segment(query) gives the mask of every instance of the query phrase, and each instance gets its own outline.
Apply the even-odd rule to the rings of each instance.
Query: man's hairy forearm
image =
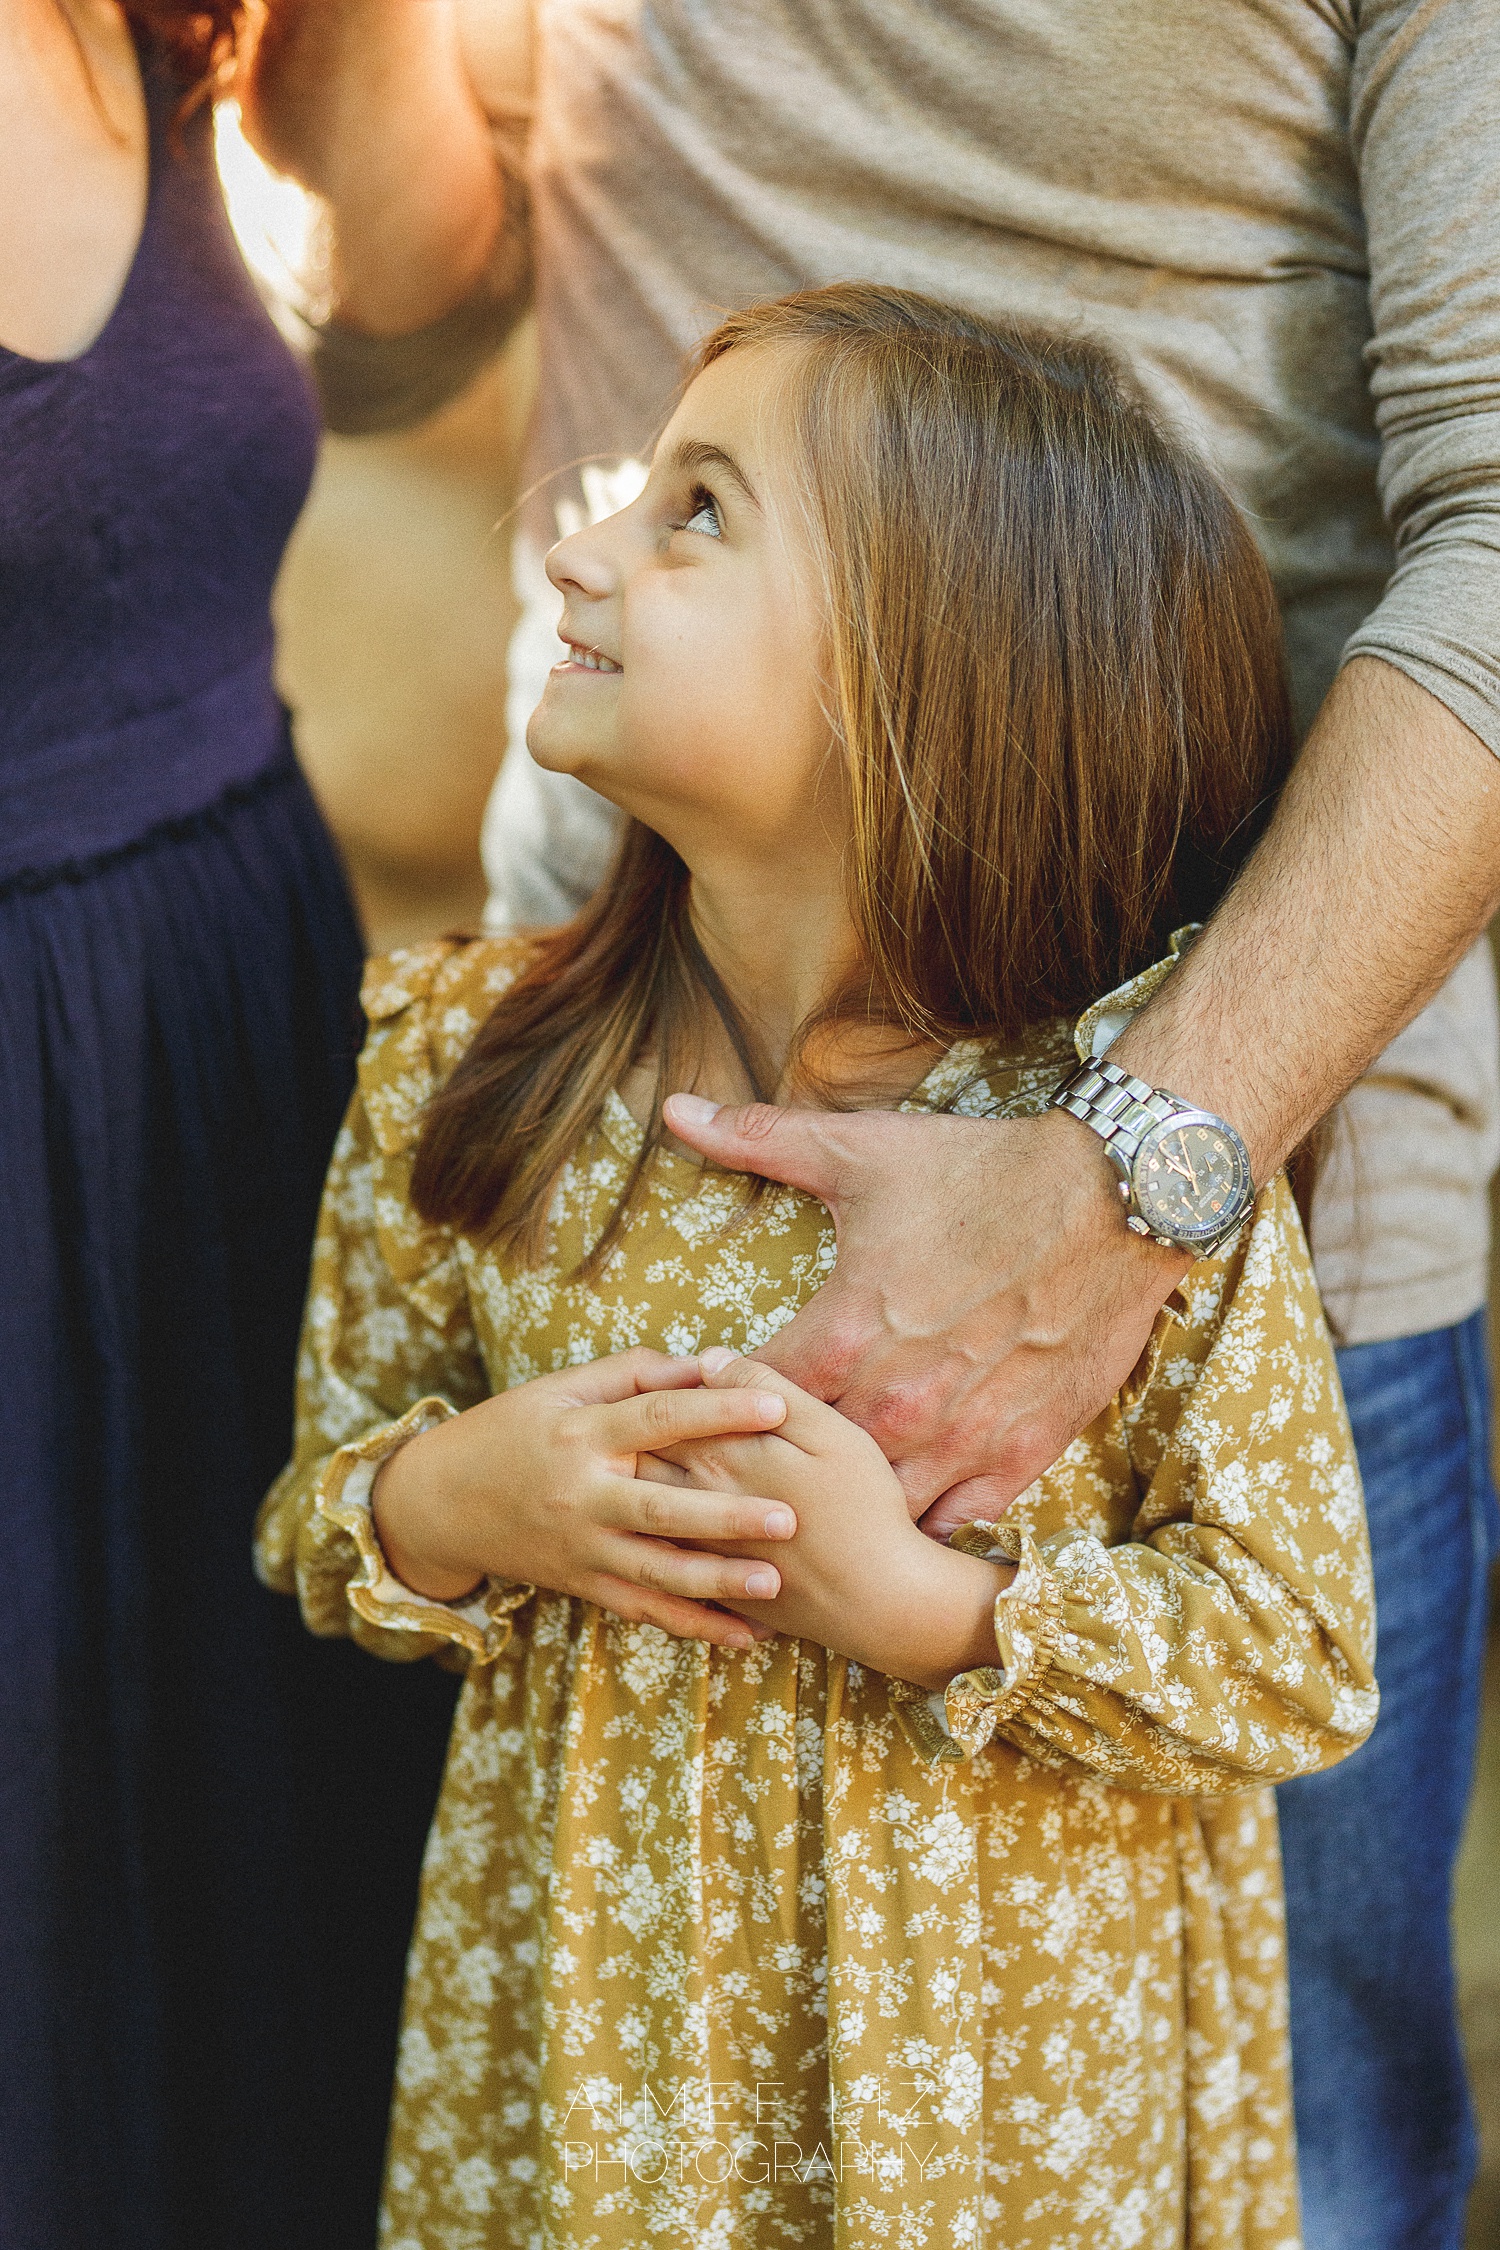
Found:
[[[399,336],[439,318],[472,291],[492,252],[501,218],[503,189],[492,140],[465,66],[453,0],[270,0],[265,26],[241,88],[247,129],[270,163],[296,177],[323,199],[330,217],[334,299],[340,318],[372,334]]]
[[[1119,1040],[1114,1056],[1139,1076],[1226,1116],[1246,1138],[1256,1179],[1266,1178],[1428,1000],[1491,916],[1500,898],[1500,761],[1437,700],[1386,663],[1363,658],[1348,665],[1335,683],[1258,850],[1183,967]]]

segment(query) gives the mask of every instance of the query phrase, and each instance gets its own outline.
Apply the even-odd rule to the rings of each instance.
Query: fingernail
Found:
[[[779,1579],[774,1572],[767,1570],[755,1570],[746,1574],[745,1589],[747,1595],[756,1598],[770,1598],[775,1596],[779,1587]]]
[[[675,1118],[683,1124],[703,1126],[712,1121],[721,1106],[702,1097],[678,1092],[670,1097]]]
[[[755,1402],[758,1418],[763,1422],[769,1424],[778,1423],[785,1418],[786,1408],[785,1402],[774,1394],[757,1394]]]
[[[736,1356],[732,1351],[722,1347],[712,1347],[699,1355],[699,1364],[704,1373],[711,1375],[717,1374],[733,1362]]]
[[[796,1519],[790,1510],[782,1507],[776,1507],[768,1510],[764,1519],[764,1534],[770,1538],[787,1538],[794,1534],[796,1527]]]

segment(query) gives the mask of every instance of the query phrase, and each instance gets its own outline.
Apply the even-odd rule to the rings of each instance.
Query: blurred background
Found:
[[[532,329],[523,323],[502,355],[460,398],[415,431],[394,436],[325,439],[313,493],[287,554],[277,600],[282,692],[293,712],[300,757],[342,849],[372,951],[477,924],[485,894],[477,841],[482,810],[503,753],[505,651],[515,613],[509,582],[509,515],[517,496],[518,457],[535,382]],[[1500,1638],[1492,1631],[1478,1784],[1459,1873],[1456,1914],[1462,2009],[1484,2149],[1471,2211],[1466,2250],[1500,2250]],[[218,112],[219,163],[241,247],[273,306],[294,335],[313,229],[306,197],[266,172],[241,138],[232,104]]]

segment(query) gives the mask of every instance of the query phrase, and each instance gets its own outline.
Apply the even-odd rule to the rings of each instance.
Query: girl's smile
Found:
[[[600,675],[618,675],[624,667],[594,647],[571,641],[567,635],[560,633],[558,638],[562,638],[570,653],[551,668],[552,673],[566,675],[585,671]]]

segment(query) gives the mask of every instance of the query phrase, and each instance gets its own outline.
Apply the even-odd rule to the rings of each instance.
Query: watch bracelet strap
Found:
[[[1214,1115],[1131,1076],[1119,1066],[1100,1058],[1082,1066],[1057,1088],[1047,1106],[1067,1111],[1097,1134],[1122,1173],[1122,1193],[1128,1192],[1131,1165],[1146,1131],[1177,1116],[1209,1117]],[[1241,1213],[1215,1238],[1193,1245],[1193,1255],[1212,1255],[1236,1234],[1245,1214]],[[1239,1139],[1225,1121],[1214,1116],[1214,1122],[1234,1138]],[[1171,1248],[1169,1238],[1153,1234],[1152,1238]],[[1143,1222],[1129,1222],[1145,1231]]]
[[[1053,1095],[1048,1106],[1065,1110],[1090,1127],[1111,1150],[1132,1161],[1147,1130],[1178,1115],[1201,1114],[1196,1107],[1145,1083],[1104,1059],[1084,1065],[1064,1082]]]

